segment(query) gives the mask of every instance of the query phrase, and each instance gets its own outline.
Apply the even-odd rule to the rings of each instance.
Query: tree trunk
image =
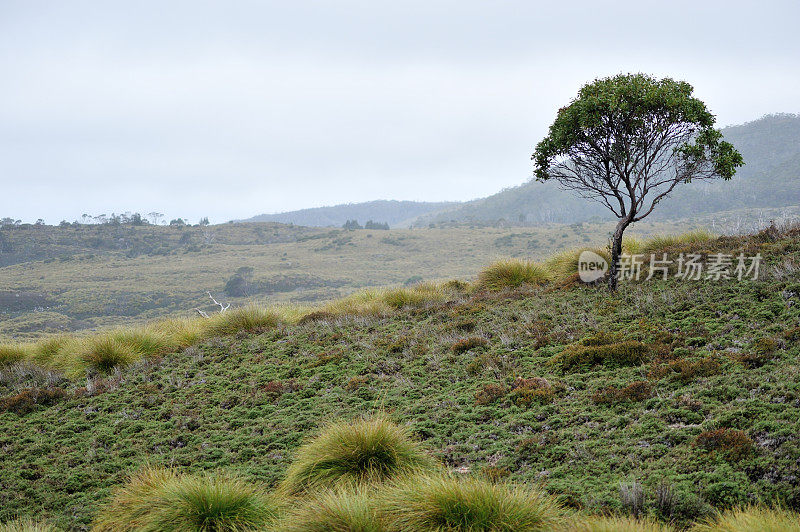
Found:
[[[608,281],[608,287],[610,291],[615,292],[617,288],[618,266],[619,260],[622,250],[622,242],[624,231],[631,224],[632,215],[629,215],[618,222],[614,233],[612,239],[609,276]]]

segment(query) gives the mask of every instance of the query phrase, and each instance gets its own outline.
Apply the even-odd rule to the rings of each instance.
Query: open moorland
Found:
[[[70,225],[66,227],[25,225],[0,227],[0,340],[32,338],[55,333],[143,322],[159,316],[193,316],[196,307],[209,312],[216,310],[206,291],[210,291],[218,301],[238,307],[248,303],[309,305],[342,297],[363,288],[407,285],[439,279],[473,279],[479,269],[498,258],[542,259],[557,251],[578,246],[605,246],[613,226],[612,222],[520,227],[482,227],[446,224],[432,228],[408,230],[354,230],[303,227],[270,223],[243,223],[203,226]],[[797,217],[797,208],[741,210],[669,222],[640,222],[629,233],[642,236],[707,228],[716,233],[740,232],[778,220]]]
[[[800,364],[800,228],[770,228],[753,235],[715,238],[702,233],[625,243],[632,252],[762,255],[759,279],[663,279],[622,283],[617,294],[576,282],[576,253],[565,253],[538,264],[512,260],[478,270],[475,282],[447,282],[363,293],[307,311],[242,308],[211,316],[79,337],[60,337],[30,345],[5,345],[0,352],[0,521],[26,515],[68,530],[427,530],[667,530],[715,519],[716,511],[759,504],[761,508],[723,518],[737,525],[710,524],[702,530],[798,530],[796,517],[762,508],[800,509]],[[219,511],[213,519],[232,519],[229,527],[203,528],[187,524],[211,500]],[[615,515],[615,525],[583,521],[597,515]],[[335,514],[351,525],[331,529]],[[455,503],[458,517],[446,513]]]

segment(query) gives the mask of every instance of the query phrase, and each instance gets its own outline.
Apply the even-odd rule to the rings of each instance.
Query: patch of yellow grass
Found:
[[[480,272],[478,278],[478,284],[480,288],[497,291],[508,288],[516,288],[525,285],[539,285],[547,283],[551,278],[551,274],[547,268],[534,262],[515,259],[509,259],[496,262]]]
[[[631,517],[586,517],[584,518],[577,518],[570,522],[565,528],[565,532],[674,532],[673,528],[669,526],[647,518],[638,519]]]
[[[610,262],[610,254],[606,249],[598,248],[577,248],[575,249],[567,250],[553,255],[544,262],[545,267],[549,270],[552,276],[557,279],[565,279],[577,275],[579,271],[579,260],[580,254],[584,251],[590,251],[602,257],[608,262]]]
[[[20,361],[28,357],[29,356],[30,348],[28,345],[16,343],[11,344],[0,344],[0,366]]]
[[[680,245],[698,244],[699,243],[708,242],[717,238],[717,236],[705,230],[695,230],[680,234],[672,234],[658,235],[650,238],[642,243],[639,253],[646,254],[661,252],[673,247]]]
[[[754,506],[749,506],[742,509],[728,510],[715,518],[699,524],[692,528],[691,532],[800,532],[800,514],[788,510]]]

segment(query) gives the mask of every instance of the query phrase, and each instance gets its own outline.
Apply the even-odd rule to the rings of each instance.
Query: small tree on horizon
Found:
[[[732,179],[737,167],[744,165],[741,155],[730,143],[724,141],[719,130],[714,129],[715,118],[700,99],[692,97],[693,87],[688,83],[665,78],[659,80],[644,74],[622,74],[612,77],[599,79],[583,86],[569,105],[560,109],[547,135],[537,146],[532,158],[535,163],[535,175],[538,181],[556,180],[563,188],[574,191],[582,197],[600,202],[619,219],[611,241],[611,260],[608,284],[610,290],[616,290],[618,266],[624,232],[630,225],[643,219],[680,184],[695,180]]]

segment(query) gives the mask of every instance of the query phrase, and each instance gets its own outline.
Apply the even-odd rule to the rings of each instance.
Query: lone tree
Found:
[[[582,87],[577,96],[568,106],[561,108],[546,137],[537,146],[532,158],[535,162],[535,177],[540,181],[554,179],[564,188],[575,191],[582,197],[598,201],[612,211],[619,220],[611,241],[611,261],[608,285],[611,291],[616,289],[619,258],[621,254],[623,233],[628,226],[648,216],[659,202],[670,194],[681,183],[719,178],[729,181],[743,162],[742,157],[731,144],[722,140],[722,134],[713,127],[715,119],[702,101],[692,96],[693,86],[667,78],[659,80],[643,74],[626,74],[597,80]]]

